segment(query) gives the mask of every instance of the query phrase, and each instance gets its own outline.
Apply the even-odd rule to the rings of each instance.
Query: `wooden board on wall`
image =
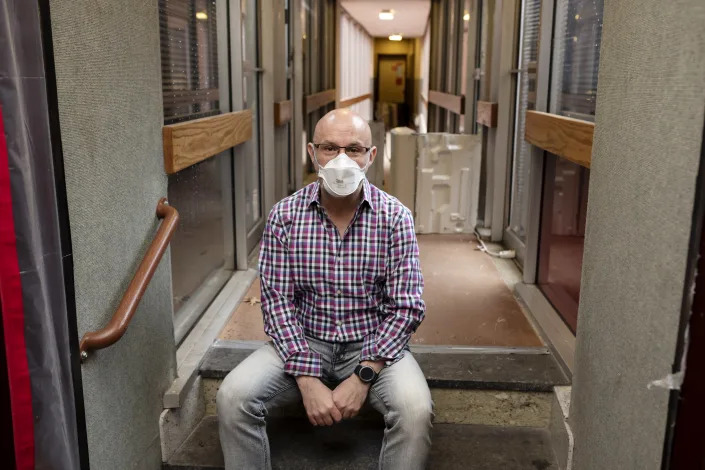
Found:
[[[594,123],[562,116],[536,111],[526,111],[525,140],[538,147],[585,167],[590,168],[593,137],[594,131]]]
[[[477,103],[477,115],[476,122],[487,127],[492,128],[498,127],[497,126],[498,103],[495,102],[479,101]]]
[[[305,112],[309,113],[332,102],[335,102],[336,98],[336,89],[330,89],[325,91],[306,96],[304,102],[305,100]]]
[[[373,96],[370,94],[364,94],[366,95],[361,95],[353,98],[340,101],[339,107],[344,108],[344,107],[348,107],[353,105],[371,98]]]
[[[252,110],[245,110],[164,126],[163,130],[163,141],[165,170],[167,174],[172,174],[213,156],[227,149],[247,141],[252,137]]]
[[[280,126],[288,122],[292,119],[293,111],[293,105],[291,100],[285,100],[287,101],[275,102],[274,105],[274,120],[275,126]]]
[[[449,110],[457,114],[462,115],[464,112],[464,96],[450,94],[432,90],[429,90],[428,95],[428,102],[439,106]]]

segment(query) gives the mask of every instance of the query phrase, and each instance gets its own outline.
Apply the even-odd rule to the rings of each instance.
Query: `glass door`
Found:
[[[168,197],[171,204],[179,210],[180,222],[171,243],[171,256],[174,326],[177,344],[181,342],[229,278],[234,268],[234,257],[232,183],[232,151],[229,150],[168,176]],[[227,67],[227,63],[219,63],[219,16],[227,17],[227,12],[217,9],[215,0],[159,0],[164,124],[170,124],[213,116],[229,111],[227,80],[223,81],[221,67]]]
[[[541,289],[573,332],[577,330],[582,263],[590,172],[587,168],[547,152],[544,168],[543,202],[540,231],[538,282]],[[594,122],[603,9],[603,0],[558,0],[556,7],[550,109],[550,113]]]

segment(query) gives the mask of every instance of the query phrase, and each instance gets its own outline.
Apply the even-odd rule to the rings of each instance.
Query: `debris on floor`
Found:
[[[252,305],[260,304],[261,302],[259,298],[255,297],[248,297],[244,299],[244,303],[245,302],[249,304]]]

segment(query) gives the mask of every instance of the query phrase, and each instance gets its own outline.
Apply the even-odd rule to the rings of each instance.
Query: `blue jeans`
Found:
[[[254,352],[227,375],[217,394],[217,405],[220,438],[227,470],[271,469],[270,452],[266,429],[266,418],[269,411],[277,407],[303,401],[294,377],[284,373],[284,364],[271,343]],[[433,406],[429,389],[422,371],[410,352],[406,351],[404,357],[390,366],[384,368],[368,394],[368,403],[384,416],[385,428],[378,468],[386,470],[397,469],[411,470],[424,468],[431,445],[430,434],[433,415]],[[363,342],[334,344],[308,338],[309,347],[322,355],[323,382],[333,387],[350,376],[358,362]]]

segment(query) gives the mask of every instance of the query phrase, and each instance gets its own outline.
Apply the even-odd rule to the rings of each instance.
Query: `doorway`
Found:
[[[407,86],[408,57],[403,55],[379,54],[377,63],[376,106],[378,118],[384,121],[386,129],[402,126],[408,126],[409,120],[408,93],[413,87]]]

